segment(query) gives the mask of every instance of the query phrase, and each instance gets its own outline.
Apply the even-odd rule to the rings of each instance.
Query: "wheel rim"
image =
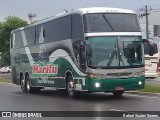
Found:
[[[69,95],[73,95],[74,89],[73,81],[69,81],[71,82],[68,82],[68,91]]]
[[[27,79],[27,91],[30,91],[30,88],[29,79]]]
[[[25,82],[24,78],[21,82],[21,88],[24,92],[25,90]]]

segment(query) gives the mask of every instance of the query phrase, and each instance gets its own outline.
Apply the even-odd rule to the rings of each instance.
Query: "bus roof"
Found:
[[[106,7],[92,7],[88,8],[85,8],[75,9],[69,12],[65,12],[57,14],[58,15],[53,16],[37,21],[34,23],[24,27],[18,28],[12,31],[11,33],[22,30],[26,28],[32,27],[37,25],[42,24],[46,22],[48,22],[52,20],[56,19],[72,14],[80,14],[84,15],[82,14],[93,13],[123,13],[136,14],[135,12],[131,10],[118,8]]]
[[[90,13],[135,13],[135,12],[131,10],[118,8],[106,7],[93,7],[89,8],[85,8],[77,9],[74,11],[78,11],[83,14]]]

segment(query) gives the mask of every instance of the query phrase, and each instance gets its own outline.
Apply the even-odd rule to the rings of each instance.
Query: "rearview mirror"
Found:
[[[143,39],[142,41],[144,45],[144,47],[147,47],[148,45],[148,49],[145,49],[149,52],[146,52],[150,55],[148,56],[153,56],[154,52],[154,46],[152,41],[151,40]]]
[[[154,49],[153,45],[150,45],[149,43],[149,56],[153,56],[154,50]]]
[[[145,43],[145,42],[149,43],[149,40],[145,39],[142,39],[142,42]]]

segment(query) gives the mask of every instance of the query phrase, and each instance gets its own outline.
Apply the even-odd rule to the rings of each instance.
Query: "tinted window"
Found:
[[[34,45],[35,37],[35,27],[30,27],[32,28],[28,28],[24,30],[27,40],[28,47],[29,46]]]
[[[80,15],[76,14],[74,15],[72,15],[72,37],[78,36],[79,35],[83,33],[83,28],[82,17]]]
[[[13,48],[13,34],[10,34],[10,47]]]
[[[88,14],[84,15],[85,31],[88,32],[140,32],[139,21],[138,23],[137,15],[133,14],[112,14],[100,13],[98,14]]]
[[[65,16],[67,17],[60,18],[56,20],[43,24],[43,30],[44,28],[43,35],[45,32],[45,42],[51,42],[55,41],[60,40],[70,39],[71,37],[71,17],[69,16]]]
[[[76,45],[75,43],[73,47],[75,55],[77,62],[81,69],[82,68],[84,71],[86,68],[86,59],[85,50],[85,46],[84,41],[80,41],[82,42],[77,42]]]
[[[71,37],[71,16],[67,16],[65,17],[56,19],[52,21],[48,22],[42,24],[37,26],[36,29],[36,45],[37,43],[41,43],[46,42],[44,43],[52,42],[60,40],[70,39]]]
[[[80,66],[80,56],[79,51],[80,53],[80,48],[79,43],[78,43],[73,46],[73,47],[76,59],[79,66]]]
[[[36,26],[36,40],[35,44],[39,44],[44,43],[44,35],[43,37],[44,24]]]
[[[17,32],[15,34],[15,48],[19,48],[24,47],[23,41],[22,38],[21,31]]]

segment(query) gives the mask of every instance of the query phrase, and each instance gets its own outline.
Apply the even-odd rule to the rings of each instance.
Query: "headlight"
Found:
[[[100,87],[100,83],[95,83],[95,87],[98,88]]]
[[[140,81],[139,80],[138,85],[142,85],[144,83]]]
[[[90,74],[89,76],[90,78],[101,79],[106,79],[106,76],[102,74]]]
[[[145,72],[136,72],[136,74],[135,72],[133,77],[139,77],[144,76]]]

